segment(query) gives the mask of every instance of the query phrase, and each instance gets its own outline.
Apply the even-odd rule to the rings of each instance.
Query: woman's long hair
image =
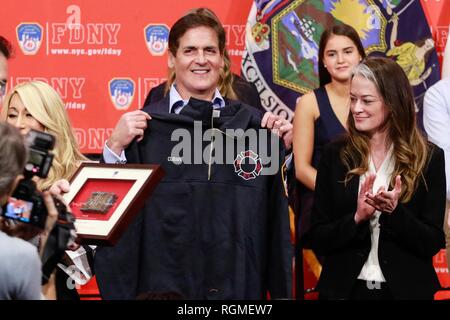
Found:
[[[393,156],[395,164],[393,173],[391,177],[390,185],[392,188],[396,176],[400,175],[402,179],[402,191],[400,197],[400,202],[406,202],[410,200],[418,185],[419,177],[423,177],[423,170],[426,165],[429,146],[416,125],[415,105],[413,91],[403,70],[395,61],[386,58],[377,57],[373,58],[367,58],[361,62],[355,70],[353,77],[356,75],[364,77],[374,83],[388,112],[386,126],[389,140],[393,145]],[[341,158],[348,170],[345,181],[348,182],[352,177],[361,175],[368,171],[368,164],[370,152],[369,137],[363,132],[358,131],[355,127],[353,116],[350,114],[348,118],[349,133],[347,142],[341,153]]]
[[[9,107],[13,96],[18,95],[29,113],[40,123],[44,126],[46,132],[55,136],[56,140],[55,147],[53,151],[54,157],[47,179],[41,179],[38,183],[38,189],[43,190],[48,189],[54,182],[63,178],[68,180],[78,167],[80,162],[88,160],[80,151],[71,126],[63,101],[55,90],[49,84],[39,81],[32,81],[19,84],[14,88],[6,98],[2,111],[2,119],[6,122]]]

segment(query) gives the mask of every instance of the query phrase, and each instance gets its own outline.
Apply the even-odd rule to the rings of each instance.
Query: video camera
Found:
[[[42,178],[46,178],[50,169],[54,157],[50,150],[54,149],[55,141],[54,136],[41,131],[30,130],[25,139],[29,152],[28,160],[23,171],[24,178],[19,183],[12,196],[9,201],[3,209],[2,215],[6,218],[17,220],[21,222],[28,223],[42,229],[44,228],[48,214],[42,194],[36,187],[36,183],[32,180],[34,176]],[[58,211],[58,220],[65,221],[69,223],[73,223],[74,219],[72,215],[67,213],[66,206],[54,197],[55,205]]]

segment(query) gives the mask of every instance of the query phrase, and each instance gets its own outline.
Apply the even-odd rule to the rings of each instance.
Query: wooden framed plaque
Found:
[[[163,175],[163,170],[157,165],[133,164],[108,164],[88,162],[82,163],[70,181],[70,192],[66,193],[64,197],[76,218],[75,224],[78,236],[78,241],[83,244],[90,244],[111,246],[116,243],[131,221],[138,213]]]

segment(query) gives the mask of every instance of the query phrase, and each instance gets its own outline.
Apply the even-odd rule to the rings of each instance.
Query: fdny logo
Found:
[[[261,160],[257,154],[250,150],[242,152],[238,154],[234,162],[235,171],[239,176],[245,180],[249,180],[254,179],[258,176],[262,170],[262,165]]]
[[[16,31],[18,42],[20,47],[22,51],[25,55],[34,55],[38,52],[42,42],[43,28],[39,24],[35,23],[22,23],[17,26]]]
[[[145,27],[144,32],[145,39],[147,47],[152,56],[162,56],[166,52],[168,45],[169,29],[166,25],[162,24],[158,25],[150,24]]]
[[[113,78],[109,83],[109,93],[112,101],[116,109],[120,110],[124,110],[128,109],[132,102],[134,97],[135,89],[135,84],[133,80],[126,78]]]

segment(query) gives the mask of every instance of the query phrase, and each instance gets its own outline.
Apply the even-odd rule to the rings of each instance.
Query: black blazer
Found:
[[[419,185],[411,200],[407,203],[399,203],[392,214],[382,213],[379,220],[380,230],[378,256],[381,269],[389,287],[395,299],[432,299],[434,294],[440,287],[432,262],[433,257],[445,244],[443,225],[445,211],[446,189],[444,155],[443,150],[431,144],[427,166],[424,171],[425,185],[423,179],[419,178]],[[353,286],[369,254],[371,245],[369,221],[356,225],[353,218],[357,208],[357,200],[359,184],[359,177],[352,178],[345,187],[344,181],[347,170],[340,158],[340,151],[345,142],[339,141],[325,147],[318,169],[312,216],[312,227],[310,233],[311,244],[316,253],[324,256],[325,260],[318,285],[319,294],[323,297],[331,299],[348,299]]]

